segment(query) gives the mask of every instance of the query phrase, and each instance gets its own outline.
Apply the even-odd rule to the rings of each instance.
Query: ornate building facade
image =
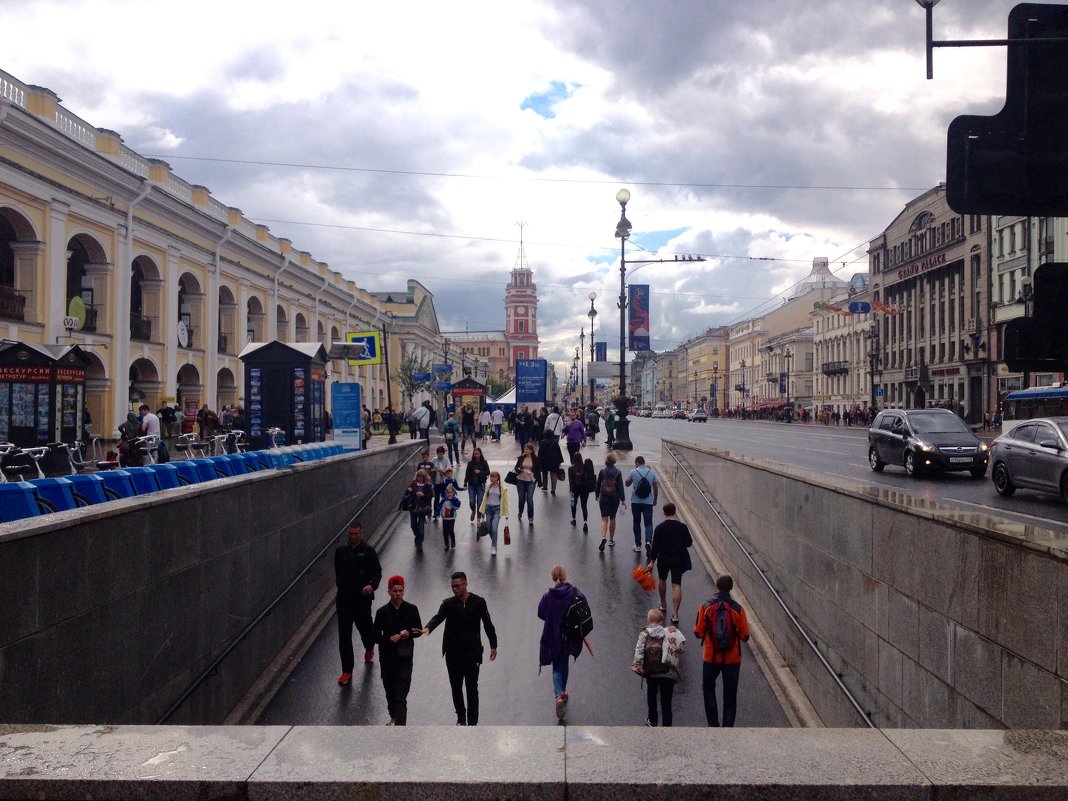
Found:
[[[95,436],[108,437],[132,406],[145,401],[153,410],[163,403],[214,407],[241,402],[244,384],[243,362],[237,357],[248,341],[321,342],[328,348],[348,332],[387,328],[394,357],[408,347],[439,354],[442,344],[428,291],[411,285],[392,303],[375,296],[280,236],[212,197],[210,189],[185,182],[164,162],[144,157],[124,145],[118,133],[91,125],[63,108],[55,93],[0,72],[0,333],[7,339],[33,345],[78,345],[89,357],[84,396]],[[330,363],[330,379],[360,383],[368,406],[386,406],[388,371],[383,364],[353,367],[341,360]]]
[[[941,405],[962,414],[969,423],[980,423],[989,402],[984,393],[984,369],[975,351],[975,334],[981,334],[989,309],[989,285],[983,267],[989,264],[989,217],[960,215],[949,208],[942,183],[909,202],[886,230],[868,244],[872,302],[877,310],[881,305],[896,312],[878,318],[877,342],[885,404],[909,409]]]

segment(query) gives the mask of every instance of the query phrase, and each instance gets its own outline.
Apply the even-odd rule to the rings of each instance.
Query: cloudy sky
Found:
[[[618,188],[631,190],[632,258],[696,254],[706,262],[639,267],[632,280],[652,284],[653,348],[661,351],[712,325],[728,324],[773,308],[821,255],[843,279],[866,269],[865,244],[891,222],[907,200],[945,178],[945,127],[959,113],[994,114],[1004,103],[1004,49],[937,49],[934,81],[925,81],[924,12],[914,0],[506,0],[442,2],[159,2],[147,0],[22,0],[3,5],[5,38],[0,67],[23,81],[53,89],[66,107],[95,126],[117,130],[133,150],[165,159],[179,174],[372,291],[399,288],[412,276],[431,288],[445,330],[503,327],[502,292],[518,253],[519,221],[525,222],[526,255],[538,286],[542,354],[565,370],[587,320],[589,291],[598,292],[597,338],[606,322],[618,337]],[[935,39],[1004,37],[1013,0],[944,0],[935,9]]]

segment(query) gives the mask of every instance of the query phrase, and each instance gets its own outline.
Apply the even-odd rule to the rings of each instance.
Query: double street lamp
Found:
[[[585,383],[584,362],[584,341],[585,339],[584,328],[580,328],[580,345],[578,349],[578,353],[580,360],[580,374],[579,378],[580,382],[579,387],[580,405],[585,405],[584,394]]]
[[[614,448],[618,450],[632,450],[633,446],[629,434],[629,420],[628,416],[629,402],[626,386],[626,343],[627,321],[626,312],[627,306],[625,245],[630,236],[632,225],[626,217],[626,206],[632,197],[630,191],[624,188],[617,191],[616,200],[621,205],[621,214],[615,230],[615,237],[620,240],[620,291],[618,305],[620,311],[619,362],[619,392],[615,401],[617,412]],[[701,256],[686,256],[681,259],[677,256],[673,259],[632,260],[631,265],[638,265],[685,261],[705,261]]]
[[[597,296],[596,291],[591,291],[588,296],[590,303],[590,309],[587,315],[590,320],[590,325],[591,331],[590,338],[591,342],[590,347],[590,364],[591,368],[589,377],[590,383],[590,400],[591,404],[596,405],[595,394],[596,380],[593,374],[593,364],[595,360],[595,349],[594,326],[595,319],[597,312],[594,306],[594,302]]]

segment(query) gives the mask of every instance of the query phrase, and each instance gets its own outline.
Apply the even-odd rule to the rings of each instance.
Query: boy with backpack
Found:
[[[695,636],[704,640],[703,655],[703,694],[707,725],[711,727],[733,727],[736,718],[737,692],[741,660],[741,642],[748,640],[750,634],[744,608],[731,597],[730,593],[734,585],[731,575],[722,575],[716,580],[717,594],[699,609],[694,631]],[[722,724],[719,719],[716,697],[716,679],[723,674],[723,711]]]
[[[675,682],[679,679],[679,659],[685,646],[685,637],[675,626],[664,628],[664,613],[660,608],[649,609],[646,625],[639,634],[634,653],[631,670],[646,680],[648,713],[645,725],[653,727],[658,726],[657,699],[659,694],[662,726],[671,727],[673,722],[672,709],[672,699]]]

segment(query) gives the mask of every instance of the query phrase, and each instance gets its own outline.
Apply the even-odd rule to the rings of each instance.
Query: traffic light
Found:
[[[958,214],[1068,216],[1068,142],[1064,136],[1068,125],[1068,6],[1030,3],[1023,3],[1011,9],[1008,26],[1006,103],[995,116],[958,116],[949,126],[947,152],[947,203]],[[1045,40],[1038,43],[1020,43],[1011,40]]]
[[[1063,372],[1068,366],[1068,310],[1068,263],[1048,263],[1035,268],[1033,284],[1033,310],[1029,316],[1012,319],[1006,323],[1003,342],[1002,358],[1011,371],[1049,372]]]

